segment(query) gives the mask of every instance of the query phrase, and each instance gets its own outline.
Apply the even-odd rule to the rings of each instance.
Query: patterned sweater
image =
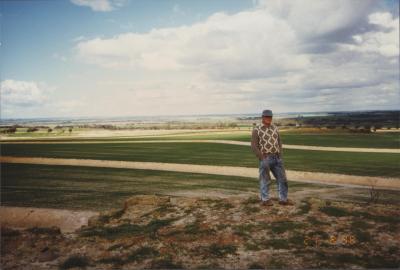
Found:
[[[252,136],[251,147],[256,156],[261,160],[263,158],[263,154],[277,153],[282,154],[282,144],[280,136],[279,131],[276,125],[270,124],[268,127],[264,125],[258,125],[254,128],[252,132]]]

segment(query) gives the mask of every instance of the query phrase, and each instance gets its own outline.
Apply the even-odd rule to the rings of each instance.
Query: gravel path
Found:
[[[184,164],[170,163],[148,162],[120,161],[103,160],[81,159],[44,158],[38,157],[21,157],[1,156],[0,162],[9,163],[41,164],[52,165],[86,166],[93,167],[124,168],[183,172],[210,174],[233,176],[238,176],[254,178],[258,178],[258,168],[227,166],[199,165],[195,164]],[[374,186],[375,188],[400,190],[400,178],[392,178],[365,176],[359,176],[330,173],[310,172],[287,170],[287,176],[289,180],[301,182],[329,184],[348,186],[356,186],[367,187]]]
[[[125,140],[105,141],[91,140],[89,141],[76,141],[78,142],[70,141],[44,142],[42,141],[38,142],[33,141],[29,142],[20,142],[16,141],[10,142],[2,142],[2,144],[78,144],[110,143],[189,143],[216,143],[238,145],[250,146],[250,142],[245,142],[230,140],[139,140],[133,141]],[[297,149],[302,150],[325,151],[350,152],[358,152],[381,153],[395,153],[400,154],[400,149],[380,148],[366,148],[344,147],[331,147],[321,146],[299,145],[293,145],[283,144],[283,149]]]

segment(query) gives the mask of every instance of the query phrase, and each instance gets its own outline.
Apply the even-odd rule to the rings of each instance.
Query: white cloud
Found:
[[[73,42],[78,42],[84,40],[85,40],[85,36],[81,35],[76,37],[70,40]]]
[[[123,6],[126,1],[127,0],[71,0],[72,3],[76,5],[89,7],[94,11],[106,12],[111,11],[122,6]]]
[[[391,13],[386,12],[384,13],[380,12],[378,13],[374,13],[369,16],[369,22],[382,28],[382,31],[372,31],[357,35],[352,36],[356,44],[347,44],[345,45],[348,49],[363,52],[379,53],[383,56],[390,57],[399,57],[399,18],[393,18]]]
[[[143,34],[130,32],[121,34],[111,38],[96,38],[85,41],[79,42],[76,47],[79,57],[90,63],[94,63],[104,67],[119,68],[131,67],[152,70],[180,70],[184,69],[208,71],[209,74],[231,78],[265,77],[284,72],[308,68],[311,60],[310,53],[318,52],[325,47],[329,47],[331,51],[337,44],[344,45],[350,50],[357,38],[365,36],[365,44],[378,37],[382,41],[379,45],[379,50],[386,55],[395,53],[398,30],[394,25],[396,20],[389,18],[379,18],[372,16],[369,20],[369,25],[386,23],[393,27],[392,32],[388,33],[381,31],[362,32],[357,35],[353,33],[366,25],[367,11],[371,9],[371,2],[366,0],[358,1],[328,1],[311,1],[312,5],[307,5],[299,1],[269,1],[261,2],[259,6],[253,10],[240,12],[232,15],[217,13],[209,17],[206,21],[188,26],[155,29]]]
[[[74,100],[65,100],[55,101],[54,103],[50,104],[49,103],[49,107],[53,109],[53,111],[54,111],[60,114],[67,114],[67,115],[72,113],[75,114],[82,111],[86,105],[85,101],[81,99],[75,99],[77,100],[72,99]]]
[[[175,4],[172,9],[173,13],[179,15],[186,15],[186,12],[179,6],[181,5]]]
[[[58,89],[43,82],[11,80],[13,79],[7,79],[2,81],[1,80],[0,89],[0,111],[1,118],[5,118],[16,117],[20,118],[35,117],[43,117],[48,116],[53,117],[57,116],[74,115],[76,116],[82,113],[87,103],[85,97],[80,97],[76,99],[58,96]]]
[[[243,12],[233,15],[227,15],[223,13],[218,13],[208,18],[205,22],[187,26],[172,28],[155,29],[145,34],[129,33],[122,34],[112,38],[97,38],[77,43],[76,47],[79,57],[90,63],[94,63],[104,67],[117,68],[141,68],[149,70],[175,70],[179,71],[185,69],[207,71],[211,76],[238,77],[262,77],[290,70],[295,70],[308,67],[308,59],[297,50],[297,44],[295,35],[285,22],[268,15],[264,10],[256,10],[249,12]]]
[[[365,16],[373,7],[373,0],[337,0],[333,1],[329,0],[309,0],[305,1],[281,0],[259,0],[259,6],[269,11],[274,16],[284,19],[296,32],[300,38],[306,38],[327,37],[333,34],[338,34],[342,31],[347,32],[361,25],[365,20]]]
[[[46,96],[46,92],[49,91],[49,88],[43,84],[32,81],[23,81],[9,80],[5,80],[1,82],[1,101],[2,105],[9,106],[7,105],[16,106],[37,106],[43,104],[47,100]]]
[[[54,52],[56,53],[53,53],[52,57],[53,55],[53,59],[54,58],[63,62],[66,62],[67,61],[67,57],[58,53]]]
[[[372,109],[374,99],[378,108],[394,108],[399,105],[399,84],[398,80],[399,64],[399,18],[376,6],[376,1],[362,0],[349,1],[345,0],[276,1],[258,1],[254,8],[233,14],[216,13],[201,22],[185,26],[153,29],[145,33],[126,32],[112,37],[80,40],[76,43],[75,52],[79,60],[105,68],[110,71],[109,80],[119,82],[122,77],[117,73],[124,73],[126,84],[116,84],[112,91],[118,91],[120,98],[102,99],[103,105],[122,114],[127,111],[136,114],[189,113],[193,110],[199,113],[247,112],[260,110],[267,105],[282,111],[348,109]],[[103,85],[103,89],[110,87]]]

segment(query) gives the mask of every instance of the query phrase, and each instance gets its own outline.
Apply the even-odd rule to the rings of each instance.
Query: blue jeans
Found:
[[[272,154],[268,154],[267,157],[260,160],[259,165],[260,194],[262,200],[264,201],[269,199],[269,188],[271,181],[271,179],[269,171],[271,171],[277,181],[277,185],[279,198],[280,201],[287,201],[288,187],[285,169],[284,167],[283,160],[279,156]]]

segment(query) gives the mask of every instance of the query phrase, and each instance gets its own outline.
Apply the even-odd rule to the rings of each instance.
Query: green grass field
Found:
[[[281,132],[282,138],[284,144],[321,146],[342,147],[354,147],[377,148],[391,148],[396,149],[400,148],[400,135],[397,133],[384,133],[358,134],[342,132],[301,133],[301,134],[294,132]],[[237,133],[233,132],[230,134],[213,134],[209,132],[200,136],[199,133],[187,134],[184,136],[151,136],[136,138],[129,137],[125,138],[114,138],[110,137],[102,138],[72,138],[65,134],[58,138],[38,138],[34,141],[88,141],[92,140],[101,141],[110,141],[127,140],[131,141],[140,140],[192,140],[196,139],[213,140],[228,140],[245,141],[250,142],[250,135],[251,131],[249,129],[249,134]],[[30,140],[24,139],[20,141],[28,141]],[[26,136],[30,136],[28,133]]]
[[[19,164],[11,164],[3,163],[1,167],[2,176],[1,187],[1,205],[77,209],[102,210],[121,207],[125,198],[139,194],[158,194],[181,191],[192,191],[208,189],[215,191],[227,191],[240,194],[247,191],[258,192],[259,183],[257,179],[238,177],[173,172],[142,170],[84,167]],[[289,186],[291,192],[305,188],[309,189],[327,187],[322,185],[294,182],[290,181]],[[275,197],[276,189],[274,182],[271,192]]]
[[[251,167],[258,167],[258,161],[251,151],[250,147],[237,145],[205,143],[156,143],[117,143],[109,144],[105,143],[83,144],[5,144],[1,145],[2,155],[9,156],[53,157],[62,158],[78,158],[112,160],[137,161],[181,163],[189,164],[220,165]],[[284,161],[287,169],[305,171],[339,173],[345,174],[373,176],[400,177],[399,167],[400,163],[400,155],[385,153],[364,153],[317,151],[286,149],[284,153]]]

